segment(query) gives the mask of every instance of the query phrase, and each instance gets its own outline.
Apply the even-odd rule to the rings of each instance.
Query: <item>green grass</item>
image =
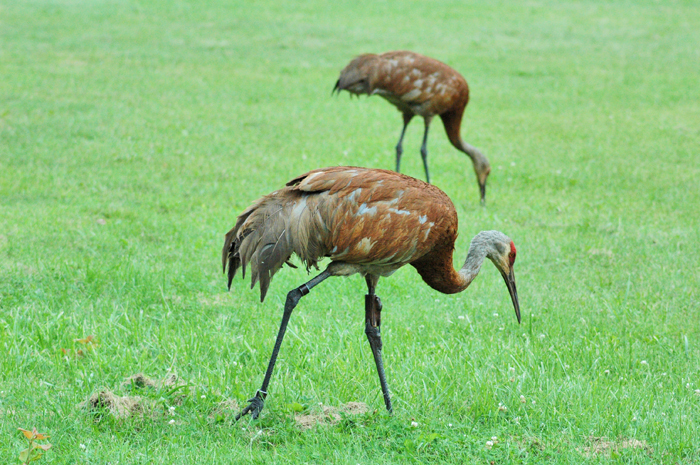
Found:
[[[694,463],[700,461],[700,163],[700,88],[698,81],[700,6],[688,1],[467,2],[197,2],[0,0],[0,459],[12,464],[23,447],[18,427],[49,433],[53,447],[41,461],[51,463],[606,463]],[[328,280],[303,299],[293,316],[260,421],[211,417],[221,400],[245,401],[260,386],[287,292],[308,279],[304,270],[285,269],[276,276],[264,305],[240,278],[227,293],[218,258],[224,235],[246,205],[300,173],[339,163],[391,169],[401,116],[381,99],[331,98],[330,92],[341,68],[358,52],[410,49],[441,59],[464,74],[473,90],[462,134],[492,160],[487,208],[481,208],[469,160],[451,147],[436,121],[429,144],[433,180],[455,201],[462,225],[455,260],[462,262],[471,237],[483,229],[500,229],[513,238],[519,250],[516,272],[524,322],[517,326],[505,285],[490,264],[463,295],[443,296],[426,287],[410,266],[382,281],[384,359],[395,405],[393,417],[386,414],[363,326],[364,281],[359,277]],[[191,393],[170,416],[96,419],[75,406],[105,387],[127,395],[120,382],[138,371],[160,379],[172,370],[188,383]],[[352,401],[367,402],[371,412],[306,431],[296,427],[292,405],[338,405]],[[423,125],[416,119],[405,139],[404,173],[423,177],[419,153]],[[83,358],[65,357],[61,349],[77,349],[74,339],[94,334],[100,343]],[[175,393],[162,389],[141,393],[165,409],[175,403]],[[614,452],[591,453],[600,440],[618,445]],[[634,438],[646,447],[621,447]],[[485,443],[494,435],[499,441],[489,450]]]

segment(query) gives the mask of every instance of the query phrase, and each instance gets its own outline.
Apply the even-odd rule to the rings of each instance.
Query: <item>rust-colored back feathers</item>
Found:
[[[456,71],[442,62],[413,52],[403,51],[392,51],[380,55],[370,54],[360,55],[349,63],[341,72],[335,91],[346,90],[355,94],[380,95],[403,111],[426,117],[452,112],[460,118],[469,99],[469,90],[466,80]]]

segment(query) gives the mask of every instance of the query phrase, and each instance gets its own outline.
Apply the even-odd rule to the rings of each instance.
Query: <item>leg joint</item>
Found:
[[[292,290],[287,294],[287,305],[291,304],[292,308],[297,305],[299,301],[304,295],[300,289],[301,288],[297,288]],[[307,292],[308,294],[308,290],[307,288]]]

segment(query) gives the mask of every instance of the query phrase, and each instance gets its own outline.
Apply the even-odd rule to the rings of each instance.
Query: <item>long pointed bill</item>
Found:
[[[484,206],[485,204],[486,183],[482,184],[480,183],[479,186],[480,187],[481,205]]]
[[[514,307],[517,319],[519,324],[521,323],[521,317],[518,298],[515,279],[514,276],[513,268],[511,268],[510,272],[507,276],[505,273],[501,273],[504,279],[510,294]]]

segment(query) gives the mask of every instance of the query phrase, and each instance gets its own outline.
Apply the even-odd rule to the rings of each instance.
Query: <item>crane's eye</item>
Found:
[[[512,253],[509,253],[509,263],[511,267],[513,266],[515,261],[516,255],[514,252],[510,252]]]

